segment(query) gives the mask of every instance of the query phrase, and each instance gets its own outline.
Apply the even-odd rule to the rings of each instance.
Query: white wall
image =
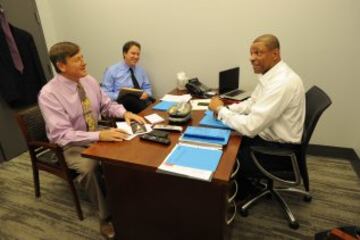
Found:
[[[302,0],[277,0],[273,1],[259,0],[184,0],[180,1],[158,0],[147,1],[131,0],[118,1],[114,0],[37,0],[43,26],[48,45],[64,40],[77,42],[81,46],[87,60],[89,72],[100,81],[105,68],[121,59],[121,47],[126,40],[138,40],[142,45],[142,65],[146,68],[154,86],[154,92],[158,97],[176,87],[176,72],[183,70],[191,77],[197,77],[211,87],[217,87],[218,71],[239,65],[241,69],[241,85],[246,88],[255,87],[256,81],[248,60],[249,46],[255,37],[264,33],[273,33],[280,38],[283,59],[302,76],[306,89],[315,84],[325,90],[333,100],[333,104],[322,117],[312,139],[312,143],[353,148],[360,152],[360,127],[356,127],[360,121],[359,100],[360,82],[359,62],[360,50],[360,0]]]

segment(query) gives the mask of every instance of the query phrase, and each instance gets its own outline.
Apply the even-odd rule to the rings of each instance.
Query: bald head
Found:
[[[252,64],[255,73],[264,74],[279,62],[281,61],[280,50],[280,45],[278,39],[273,35],[269,34],[265,34],[256,38],[253,42],[250,48],[250,60]]]
[[[253,42],[254,43],[259,42],[263,42],[269,50],[280,49],[280,45],[279,41],[276,36],[275,36],[271,34],[265,34],[256,38]]]

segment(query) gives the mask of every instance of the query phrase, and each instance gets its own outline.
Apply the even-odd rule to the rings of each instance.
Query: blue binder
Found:
[[[201,143],[212,145],[216,145],[221,146],[226,145],[229,139],[231,132],[230,130],[202,127],[189,126],[180,138],[180,141],[188,142]]]
[[[216,169],[222,155],[222,151],[217,149],[202,148],[200,147],[184,145],[177,145],[176,147],[168,157],[166,163],[180,166],[194,168],[214,172]]]
[[[167,111],[170,107],[176,104],[176,102],[162,101],[160,102],[154,106],[153,107],[152,109],[155,110],[163,111]]]
[[[206,111],[204,116],[199,123],[200,125],[224,129],[231,129],[230,127],[226,125],[222,122],[214,117],[213,112],[209,110],[207,111]]]

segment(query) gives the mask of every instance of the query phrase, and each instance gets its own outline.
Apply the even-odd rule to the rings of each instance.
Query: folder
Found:
[[[185,144],[181,144],[176,145],[160,166],[158,168],[159,171],[198,179],[210,181],[213,174],[217,167],[222,155],[222,150],[206,147],[197,146]]]
[[[170,107],[176,104],[176,102],[162,101],[160,102],[154,106],[153,107],[152,109],[155,110],[163,111],[167,111]]]
[[[199,123],[199,125],[203,126],[207,126],[216,128],[227,129],[231,129],[230,127],[226,125],[221,121],[215,118],[213,112],[209,110],[207,111],[206,111],[204,116]]]
[[[179,139],[180,142],[184,142],[189,143],[196,144],[204,146],[209,146],[216,147],[220,149],[225,145],[227,144],[231,133],[231,131],[226,129],[222,129],[203,127],[189,126]]]

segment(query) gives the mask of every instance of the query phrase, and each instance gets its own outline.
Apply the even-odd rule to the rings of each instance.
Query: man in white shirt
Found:
[[[281,60],[280,51],[280,45],[276,36],[270,34],[266,34],[258,37],[254,40],[250,48],[250,60],[253,67],[254,73],[259,74],[259,82],[250,98],[237,104],[226,106],[218,97],[214,97],[209,104],[209,108],[227,125],[238,132],[243,136],[238,156],[240,161],[240,170],[238,176],[240,182],[252,176],[257,175],[258,171],[250,156],[250,146],[287,146],[290,144],[300,143],[302,135],[305,116],[305,94],[301,78],[284,62]],[[281,166],[282,162],[268,161],[271,167],[288,167],[286,166]]]

